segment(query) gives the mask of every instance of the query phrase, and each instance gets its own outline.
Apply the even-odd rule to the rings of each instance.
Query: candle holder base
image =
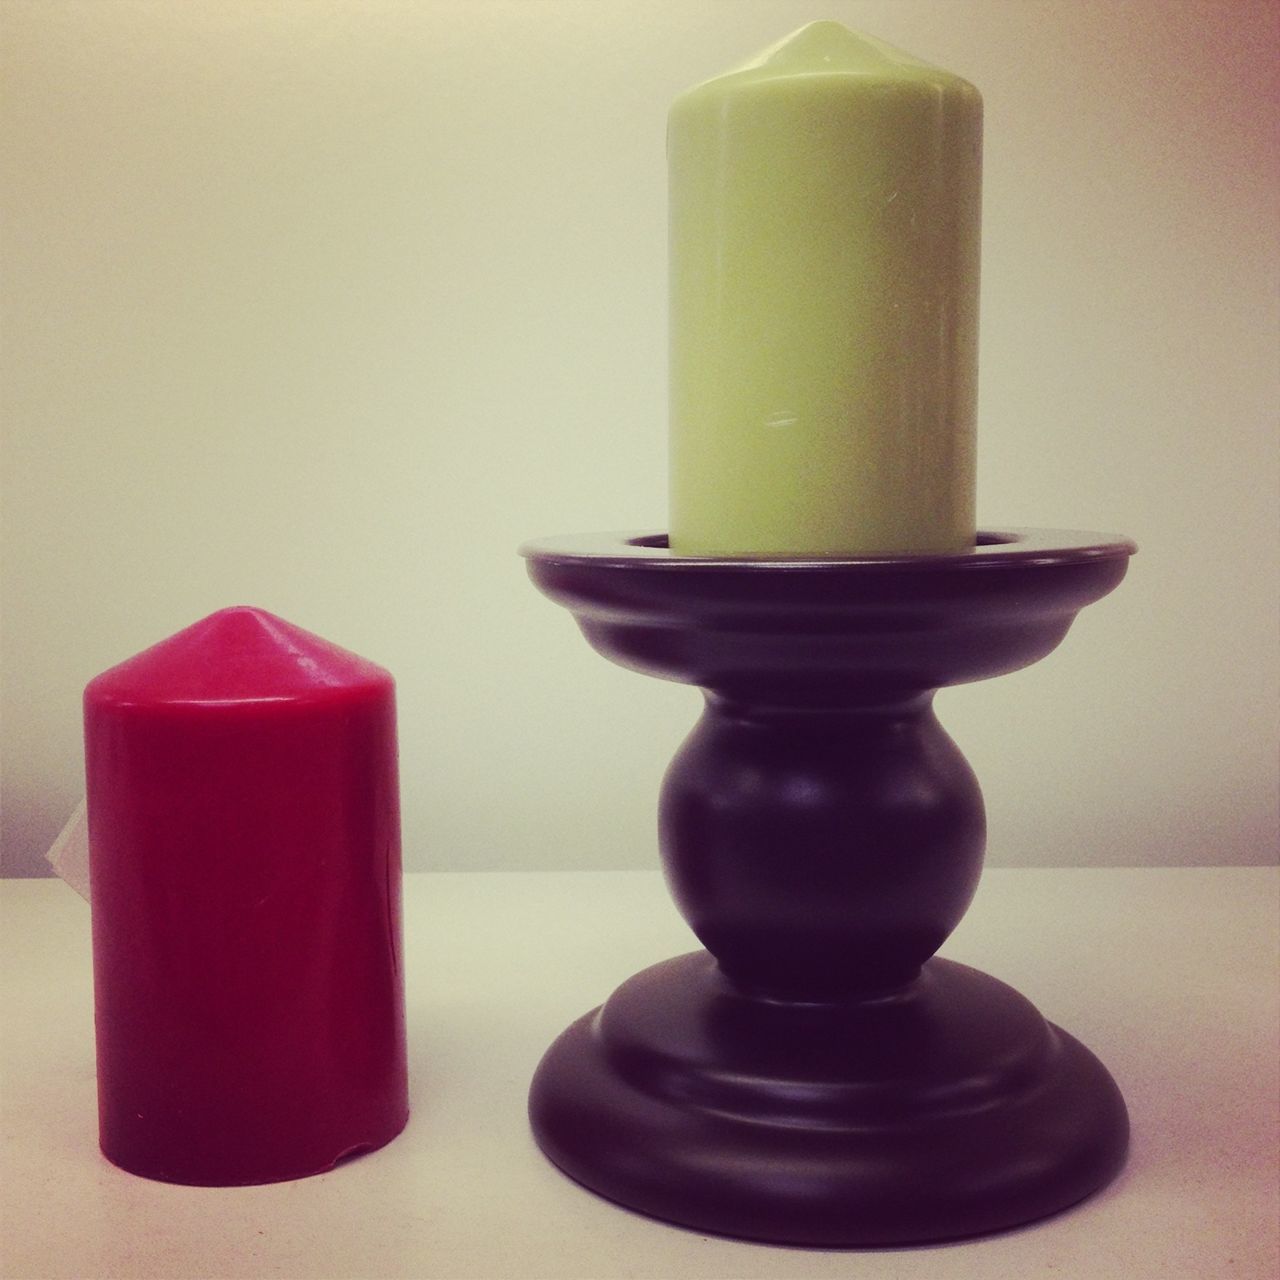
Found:
[[[958,1238],[1030,1221],[1075,1203],[1112,1177],[1123,1162],[1127,1125],[1124,1103],[1114,1082],[1091,1052],[1042,1018],[1032,1005],[1009,987],[971,968],[934,958],[907,988],[879,998],[810,1004],[757,998],[736,989],[705,951],[658,964],[627,981],[602,1008],[574,1023],[550,1048],[535,1076],[529,1107],[534,1130],[545,1153],[570,1176],[608,1198],[659,1218],[716,1233],[784,1243],[835,1246],[916,1243]]]
[[[705,689],[706,713],[674,760],[661,790],[660,829],[665,868],[677,904],[706,949],[641,972],[560,1036],[537,1069],[529,1098],[532,1128],[545,1154],[579,1183],[630,1208],[703,1231],[779,1243],[825,1246],[901,1245],[955,1239],[1015,1226],[1066,1208],[1107,1182],[1123,1164],[1129,1135],[1125,1105],[1113,1080],[1093,1055],[996,978],[932,956],[967,909],[979,877],[985,831],[981,795],[969,766],[931,712],[934,689],[1025,667],[1056,647],[1078,611],[1121,581],[1133,544],[1094,535],[1027,530],[984,534],[962,555],[803,561],[750,561],[671,556],[661,535],[555,539],[524,547],[536,585],[573,611],[592,647],[623,666]]]

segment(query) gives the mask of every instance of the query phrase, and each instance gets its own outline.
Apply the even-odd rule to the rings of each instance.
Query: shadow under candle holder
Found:
[[[662,534],[579,535],[535,541],[521,548],[536,586],[572,612],[592,647],[623,667],[703,688],[707,709],[667,771],[660,798],[660,837],[667,879],[678,907],[707,949],[658,964],[635,976],[556,1039],[536,1071],[530,1094],[530,1121],[543,1152],[570,1177],[607,1198],[655,1217],[717,1234],[807,1246],[903,1245],[961,1238],[1026,1223],[1071,1205],[1108,1182],[1122,1167],[1128,1144],[1127,1110],[1113,1079],[1092,1053],[996,978],[933,956],[967,909],[980,875],[986,829],[981,793],[971,769],[930,708],[936,688],[1008,673],[1037,661],[1060,643],[1078,611],[1119,584],[1136,547],[1124,538],[1061,530],[986,531],[962,554],[826,559],[735,559],[673,556]]]

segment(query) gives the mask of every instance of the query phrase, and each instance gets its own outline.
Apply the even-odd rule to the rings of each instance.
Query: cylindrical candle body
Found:
[[[982,99],[971,84],[831,22],[813,23],[742,68],[692,89],[674,102],[669,121],[671,310],[671,548],[680,555],[847,556],[958,551],[973,542]]]
[[[235,1185],[291,1179],[327,1170],[347,1154],[384,1145],[404,1127],[408,1113],[400,903],[400,861],[394,685],[387,671],[258,609],[223,610],[96,678],[85,690],[85,735],[90,841],[100,1138],[106,1157],[131,1172],[167,1181],[204,1185]]]

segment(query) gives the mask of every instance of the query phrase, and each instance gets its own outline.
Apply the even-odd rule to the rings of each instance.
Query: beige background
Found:
[[[993,864],[1249,863],[1275,860],[1277,809],[1278,200],[1276,7],[1268,2],[1045,0],[762,0],[444,2],[8,0],[4,4],[3,867],[29,874],[82,792],[78,697],[90,676],[224,604],[254,602],[387,665],[398,678],[406,864],[414,869],[653,866],[657,779],[697,712],[697,693],[616,670],[588,651],[567,616],[528,586],[515,545],[539,534],[662,525],[665,517],[665,110],[673,95],[817,16],[841,19],[974,80],[987,105],[979,504],[980,522],[1123,531],[1143,546],[1124,587],[1083,616],[1059,653],[1022,674],[940,695],[939,710],[984,782]]]

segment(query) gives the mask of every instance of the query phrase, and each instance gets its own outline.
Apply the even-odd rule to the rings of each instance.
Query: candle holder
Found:
[[[964,914],[979,879],[986,828],[975,775],[930,709],[936,688],[1011,672],[1044,657],[1061,641],[1077,612],[1119,584],[1135,547],[1127,540],[1086,533],[1019,530],[983,533],[964,554],[836,560],[714,559],[671,555],[664,535],[596,535],[539,540],[521,548],[537,587],[573,612],[590,645],[616,664],[704,689],[707,709],[669,768],[660,795],[660,842],[674,901],[707,950],[660,963],[635,976],[556,1039],[534,1074],[530,1119],[542,1151],[573,1179],[619,1204],[698,1230],[771,1242],[823,1246],[889,1245],[954,1239],[1022,1224],[1074,1204],[1115,1176],[1127,1153],[1128,1115],[1116,1084],[1093,1054],[1001,981],[933,955]]]

